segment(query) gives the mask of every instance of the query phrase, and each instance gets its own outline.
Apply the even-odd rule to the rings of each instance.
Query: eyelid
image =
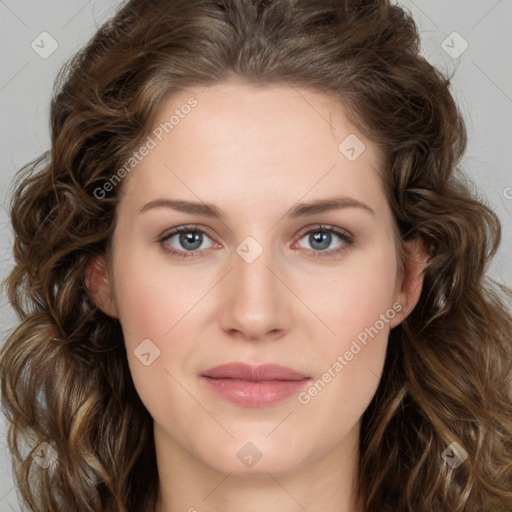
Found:
[[[214,238],[209,231],[209,228],[200,225],[192,224],[183,224],[185,225],[174,226],[176,227],[166,229],[162,234],[158,236],[158,240],[165,240],[169,237],[184,231],[186,232],[191,231],[195,231],[203,233],[213,240]]]
[[[343,236],[352,240],[355,238],[353,234],[347,230],[343,228],[341,228],[328,224],[315,223],[315,224],[300,229],[295,236],[301,238],[305,235],[312,231],[323,231],[332,232],[339,235],[339,236]]]

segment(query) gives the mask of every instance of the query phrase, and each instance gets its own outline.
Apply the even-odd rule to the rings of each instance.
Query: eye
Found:
[[[165,251],[182,258],[186,258],[195,257],[199,250],[204,250],[208,248],[203,245],[205,238],[211,239],[204,230],[201,229],[196,226],[180,226],[168,232],[159,239],[158,241]]]
[[[302,235],[301,240],[306,239],[312,251],[311,257],[333,257],[338,255],[354,243],[354,238],[349,233],[334,227],[330,226],[319,225],[319,226],[306,232]],[[337,238],[342,241],[333,249],[328,250],[334,239]]]

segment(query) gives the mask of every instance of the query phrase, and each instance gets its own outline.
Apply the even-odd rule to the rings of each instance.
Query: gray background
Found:
[[[469,134],[469,146],[463,161],[463,169],[473,181],[481,196],[494,210],[502,221],[503,237],[499,251],[489,269],[490,276],[512,286],[512,271],[509,254],[512,248],[512,67],[510,53],[512,46],[512,0],[401,0],[400,4],[411,10],[421,32],[423,53],[432,63],[449,72],[456,71],[451,87],[465,118]],[[60,2],[47,0],[0,0],[0,109],[1,113],[0,192],[0,274],[3,279],[11,264],[11,235],[6,211],[15,171],[47,149],[50,143],[48,113],[53,81],[60,66],[79,49],[119,4],[119,0],[69,0]],[[0,415],[0,511],[19,510],[6,447],[5,419]],[[15,320],[2,292],[0,299],[0,344]],[[462,54],[449,56],[445,51],[463,50],[463,41],[452,32],[457,32],[469,46]],[[52,41],[43,32],[49,33],[59,46],[50,56],[43,54],[52,50]]]

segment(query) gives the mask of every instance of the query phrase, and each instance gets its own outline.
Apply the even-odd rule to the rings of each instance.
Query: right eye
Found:
[[[205,237],[211,239],[204,230],[192,225],[193,226],[181,226],[173,229],[165,233],[159,240],[159,242],[165,251],[181,258],[185,258],[196,257],[198,252],[208,249],[204,247],[201,249],[205,240]]]

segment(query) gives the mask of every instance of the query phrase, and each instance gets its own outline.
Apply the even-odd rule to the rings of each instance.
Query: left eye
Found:
[[[315,257],[323,257],[336,256],[354,243],[353,237],[346,232],[330,226],[325,226],[319,225],[319,226],[304,233],[300,240],[307,239],[313,251],[312,256]],[[335,247],[327,250],[331,244],[333,239],[333,235],[342,241]]]

